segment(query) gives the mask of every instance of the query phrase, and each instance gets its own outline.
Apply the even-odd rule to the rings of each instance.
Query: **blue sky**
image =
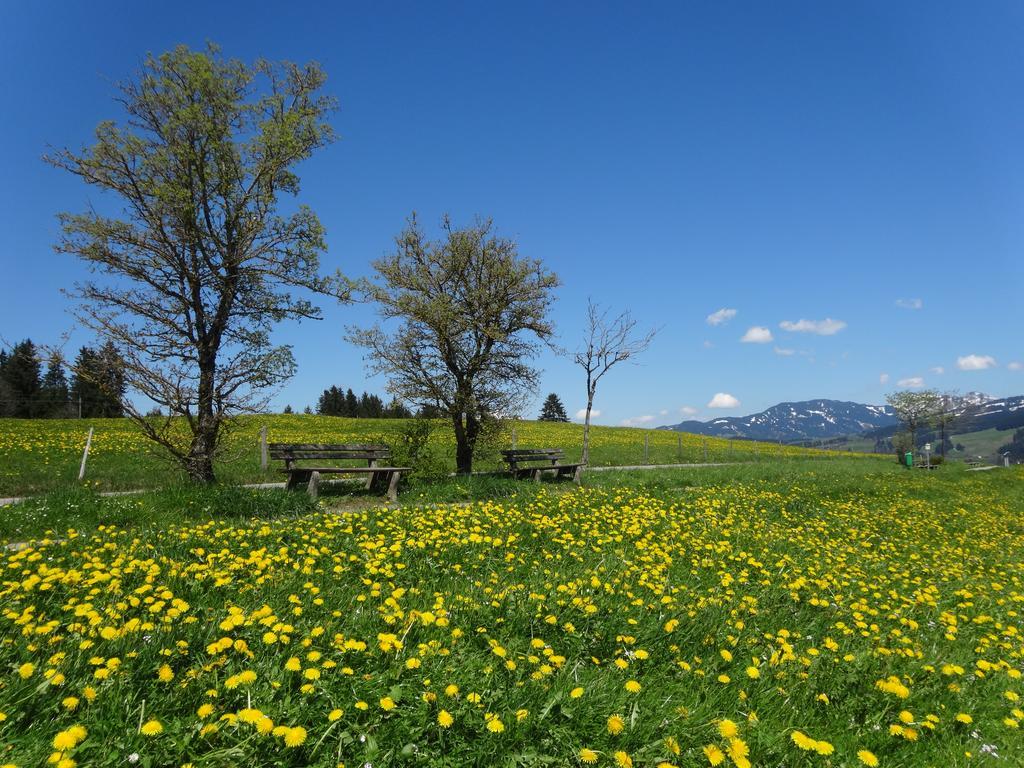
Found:
[[[71,257],[53,253],[58,210],[80,211],[97,194],[40,161],[48,145],[81,147],[100,120],[117,116],[114,83],[135,71],[146,52],[216,41],[230,57],[319,60],[342,107],[333,119],[341,140],[303,165],[301,200],[314,208],[328,230],[324,268],[364,275],[369,261],[387,252],[411,210],[431,226],[447,211],[458,223],[489,215],[524,254],[544,260],[563,280],[554,317],[563,347],[577,346],[588,296],[663,329],[641,364],[614,370],[598,392],[599,423],[658,424],[756,411],[780,401],[823,397],[878,402],[901,383],[1004,395],[1024,393],[1024,347],[1019,310],[1024,278],[1024,7],[1018,3],[816,3],[324,3],[316,10],[277,3],[8,3],[0,31],[3,173],[0,189],[0,338],[51,342],[74,325],[60,291],[84,273]],[[301,408],[329,384],[383,392],[384,381],[366,378],[360,353],[343,342],[344,325],[370,321],[371,308],[329,306],[322,322],[282,326],[276,338],[294,345],[299,374],[274,400]],[[540,394],[557,391],[573,413],[584,404],[584,383],[569,361],[545,354]],[[719,392],[739,402],[732,408],[709,408]],[[706,319],[722,308],[736,314],[715,326]],[[90,339],[74,330],[69,351]]]

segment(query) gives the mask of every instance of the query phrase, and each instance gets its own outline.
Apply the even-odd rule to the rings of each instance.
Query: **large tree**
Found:
[[[649,348],[658,330],[639,331],[629,309],[614,316],[589,299],[583,341],[573,360],[584,370],[586,383],[586,402],[582,454],[581,461],[586,465],[589,461],[589,440],[592,409],[599,382],[612,368],[620,363],[632,361]]]
[[[927,389],[918,391],[905,390],[892,393],[886,396],[887,403],[892,407],[897,418],[901,423],[909,438],[911,450],[916,450],[917,444],[917,435],[919,430],[932,422],[942,406],[941,396],[934,390]]]
[[[548,315],[559,280],[537,260],[521,257],[514,242],[494,234],[491,220],[480,221],[460,230],[445,216],[440,240],[428,240],[414,215],[397,239],[397,251],[373,263],[376,279],[362,285],[367,296],[376,302],[382,319],[397,322],[396,328],[350,328],[348,340],[367,349],[367,361],[373,372],[387,375],[389,391],[402,400],[425,408],[437,407],[452,423],[455,435],[457,471],[471,473],[476,444],[487,419],[516,413],[536,387],[537,373],[529,363],[542,343],[549,342],[555,332]]]
[[[269,331],[283,319],[318,317],[318,309],[294,291],[334,292],[336,283],[319,275],[319,256],[325,247],[323,230],[315,214],[304,205],[287,214],[278,211],[278,197],[300,190],[295,166],[333,139],[327,120],[335,101],[319,93],[326,78],[320,66],[257,61],[251,66],[222,58],[216,46],[197,52],[181,46],[158,57],[148,56],[139,75],[119,88],[124,120],[100,123],[93,146],[78,152],[63,149],[47,159],[97,189],[114,193],[123,206],[119,216],[94,210],[59,216],[64,234],[56,249],[79,256],[103,281],[80,282],[71,294],[78,302],[77,319],[118,349],[128,389],[161,407],[164,419],[146,418],[137,402],[126,398],[124,408],[146,434],[176,458],[194,481],[214,481],[213,461],[229,416],[263,407],[269,392],[293,375],[295,364],[289,347],[272,345]],[[182,441],[170,420],[177,414],[188,424],[188,437]]]

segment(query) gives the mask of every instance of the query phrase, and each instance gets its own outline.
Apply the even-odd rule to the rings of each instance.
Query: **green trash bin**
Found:
[[[906,452],[904,456],[904,462],[906,467],[911,468],[913,467],[913,452]]]

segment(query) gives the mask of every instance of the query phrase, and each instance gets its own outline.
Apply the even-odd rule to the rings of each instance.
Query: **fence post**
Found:
[[[644,458],[643,462],[645,465],[649,463],[649,433],[645,431],[644,438]]]
[[[86,469],[86,465],[91,445],[91,441],[93,436],[93,427],[90,427],[85,448],[83,453],[78,479],[81,482],[84,478]]]
[[[512,428],[511,445],[512,449],[515,450],[517,449],[517,429],[514,425]]]
[[[266,471],[268,468],[268,459],[267,425],[263,425],[260,430],[261,471]]]
[[[682,463],[682,443],[681,432],[677,436],[677,462]]]
[[[708,454],[707,441],[706,436],[702,436],[702,445],[703,459],[704,463],[708,463]]]

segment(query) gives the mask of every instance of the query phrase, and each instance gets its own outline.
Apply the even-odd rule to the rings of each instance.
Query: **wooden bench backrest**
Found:
[[[503,450],[502,453],[506,461],[518,463],[533,461],[556,461],[564,458],[564,449],[519,449]]]
[[[285,461],[289,464],[293,461],[314,459],[333,460],[367,460],[386,461],[391,459],[391,452],[389,446],[376,444],[309,444],[287,443],[268,443],[269,454],[272,459]]]

